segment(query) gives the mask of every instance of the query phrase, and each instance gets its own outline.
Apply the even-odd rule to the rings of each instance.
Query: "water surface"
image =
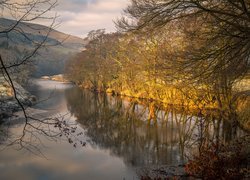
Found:
[[[30,88],[31,92],[38,97],[40,102],[34,107],[44,111],[40,116],[63,116],[65,119],[77,124],[77,131],[84,134],[76,138],[87,143],[85,147],[78,145],[75,148],[64,136],[52,139],[36,132],[37,141],[31,138],[29,148],[34,141],[34,145],[39,148],[38,156],[30,152],[28,148],[19,150],[17,146],[5,146],[9,139],[15,139],[18,133],[22,132],[24,121],[12,123],[4,133],[8,135],[1,146],[0,160],[0,179],[98,179],[137,179],[137,173],[141,168],[150,167],[159,167],[169,165],[178,165],[182,164],[186,161],[186,157],[192,153],[199,144],[197,137],[201,138],[208,137],[220,139],[228,141],[232,138],[232,134],[226,122],[212,120],[209,124],[201,117],[192,116],[184,112],[180,113],[173,108],[165,111],[161,110],[157,110],[157,118],[154,120],[149,120],[149,112],[148,108],[135,101],[128,100],[103,94],[99,94],[93,93],[87,90],[82,90],[70,84],[65,84],[57,82],[45,80],[34,80],[35,85]]]

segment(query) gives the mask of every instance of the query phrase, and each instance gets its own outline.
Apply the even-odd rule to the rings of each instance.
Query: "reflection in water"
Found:
[[[163,165],[169,165],[184,164],[186,155],[190,154],[196,147],[201,147],[206,141],[222,139],[229,142],[232,137],[231,128],[225,121],[220,120],[216,120],[212,117],[205,117],[191,116],[184,112],[178,112],[173,108],[169,108],[164,111],[158,109],[155,113],[157,119],[157,123],[153,123],[144,120],[151,115],[150,108],[141,105],[135,101],[127,101],[118,97],[114,97],[103,94],[99,94],[93,93],[87,90],[82,90],[75,88],[65,92],[68,108],[77,119],[86,131],[86,135],[91,138],[91,143],[94,145],[104,149],[109,149],[116,156],[122,157],[127,165],[138,166]]]
[[[9,147],[0,153],[0,179],[101,179],[136,179],[136,171],[138,167],[182,164],[186,160],[186,156],[198,149],[210,139],[216,140],[221,139],[226,142],[233,138],[232,129],[225,121],[219,120],[215,121],[212,117],[191,116],[190,113],[177,111],[173,108],[169,108],[164,111],[159,108],[155,108],[152,112],[152,104],[142,106],[139,102],[135,101],[127,100],[102,94],[95,94],[87,90],[80,90],[79,88],[65,85],[56,82],[39,80],[36,83],[38,87],[36,96],[41,100],[51,97],[47,101],[41,101],[36,107],[46,111],[46,115],[56,113],[67,114],[69,110],[68,118],[73,122],[79,122],[79,130],[86,132],[83,141],[87,141],[87,147],[74,147],[66,141],[62,139],[57,139],[57,141],[51,141],[39,134],[37,136],[45,146],[42,150],[48,159],[44,159],[30,154],[22,150],[17,152],[13,147]],[[0,142],[6,140],[3,134],[9,135],[14,132],[16,133],[22,130],[23,125],[22,121],[18,123],[14,122],[8,129],[0,129],[1,135]],[[150,118],[158,120],[149,121]],[[237,131],[238,135],[243,132]],[[55,93],[50,96],[51,92]]]
[[[47,137],[38,132],[34,132],[39,140],[39,148],[46,158],[42,158],[31,153],[25,149],[20,149],[15,146],[6,146],[6,141],[4,144],[0,144],[0,179],[70,179],[93,179],[97,180],[110,179],[136,179],[136,174],[134,169],[126,166],[120,158],[112,156],[109,150],[105,150],[93,147],[89,144],[85,147],[78,146],[74,147],[63,137],[59,137],[53,141]],[[74,87],[62,83],[42,80],[34,80],[35,86],[31,89],[36,91],[36,95],[41,103],[37,104],[35,108],[39,108],[46,113],[41,116],[61,114],[67,114],[66,119],[73,123],[75,122],[75,118],[70,114],[68,112],[65,99],[65,89],[74,89]],[[8,126],[0,125],[1,136],[1,142],[14,138],[13,135],[19,135],[23,131],[24,121],[12,121]],[[36,139],[30,139],[30,145],[37,146]],[[81,140],[86,142],[89,138],[81,136]],[[79,132],[84,132],[84,129],[78,126]],[[3,136],[5,133],[7,137]]]

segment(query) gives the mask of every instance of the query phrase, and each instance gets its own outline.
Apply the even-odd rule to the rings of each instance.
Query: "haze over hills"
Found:
[[[9,61],[17,61],[23,57],[26,53],[31,52],[37,46],[36,44],[41,42],[47,37],[46,41],[45,46],[40,49],[39,50],[36,56],[32,57],[36,65],[36,70],[33,74],[34,76],[51,75],[62,73],[66,62],[70,57],[84,49],[86,42],[82,39],[78,37],[66,34],[42,25],[29,23],[20,22],[15,28],[14,30],[7,33],[0,33],[0,52],[5,59],[9,59]],[[0,18],[0,32],[2,32],[11,29],[18,21],[2,18]]]

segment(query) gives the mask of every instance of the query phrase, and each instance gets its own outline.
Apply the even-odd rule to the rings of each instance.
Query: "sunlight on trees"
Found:
[[[243,79],[248,81],[250,49],[249,38],[250,26],[249,2],[245,1],[230,1],[226,0],[220,1],[160,1],[132,0],[130,5],[125,11],[125,16],[116,22],[118,28],[121,32],[106,34],[102,30],[92,31],[87,38],[89,43],[85,50],[71,61],[67,70],[69,78],[86,88],[91,88],[97,91],[104,91],[127,96],[150,99],[169,104],[186,107],[192,109],[200,110],[201,113],[206,113],[206,110],[210,109],[218,110],[219,114],[230,121],[234,124],[238,123],[239,119],[238,115],[242,109],[238,108],[239,101],[243,101],[242,96],[250,92],[248,91],[240,92],[237,88],[237,83]],[[249,97],[244,99],[249,102]]]

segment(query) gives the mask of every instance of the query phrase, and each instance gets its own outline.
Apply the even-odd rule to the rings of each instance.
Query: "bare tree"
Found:
[[[76,127],[73,125],[69,125],[63,116],[50,118],[51,117],[41,118],[37,118],[29,114],[26,109],[26,105],[20,100],[18,95],[19,93],[15,86],[14,80],[16,75],[15,72],[20,72],[21,67],[34,63],[32,58],[38,54],[39,49],[47,45],[47,40],[51,32],[55,26],[56,15],[49,15],[50,11],[57,6],[57,0],[25,0],[16,2],[11,0],[0,0],[0,9],[2,12],[2,16],[12,19],[9,23],[0,25],[0,41],[4,36],[9,41],[11,41],[10,34],[15,34],[31,44],[30,50],[23,50],[18,57],[11,57],[0,53],[0,73],[9,84],[13,91],[14,97],[21,110],[23,113],[23,117],[25,121],[21,136],[12,141],[9,145],[18,144],[20,148],[24,148],[34,153],[41,153],[36,145],[32,145],[30,141],[32,138],[40,144],[40,141],[36,133],[42,134],[52,139],[62,135],[66,136],[70,143],[72,143],[78,138],[72,138],[72,134],[76,132]],[[45,20],[50,22],[49,27],[39,26],[33,26],[30,23],[38,21],[43,21]],[[32,37],[26,32],[27,30],[40,33],[42,37],[38,40]]]
[[[229,111],[231,115],[235,116],[234,110],[230,111],[235,108],[235,98],[232,89],[234,83],[249,73],[250,65],[250,2],[247,0],[223,0],[219,1],[215,0],[174,0],[131,0],[131,3],[125,11],[125,16],[116,22],[118,29],[122,31],[147,32],[152,31],[156,31],[161,28],[165,28],[169,31],[180,31],[186,40],[185,50],[178,53],[172,64],[177,73],[187,73],[186,80],[196,83],[204,83],[211,86],[211,90],[215,93],[220,109]],[[236,117],[229,117],[234,121]]]
[[[213,73],[221,70],[229,76],[236,78],[243,75],[249,71],[249,66],[250,28],[250,1],[240,0],[233,1],[229,0],[215,1],[205,0],[201,1],[193,0],[189,0],[185,1],[181,0],[174,1],[170,0],[131,0],[131,4],[125,11],[126,16],[117,21],[117,27],[121,30],[129,31],[144,30],[156,30],[171,23],[175,23],[186,22],[181,24],[183,27],[178,26],[178,28],[189,28],[186,32],[192,37],[188,39],[195,38],[203,39],[204,41],[202,46],[193,46],[193,51],[188,59],[190,63],[190,59],[195,59],[195,62],[200,62],[199,60],[204,60],[212,61],[223,55],[224,63],[219,66],[221,67],[214,67]],[[198,28],[190,28],[189,24],[199,26]],[[197,30],[202,27],[202,31]],[[188,53],[192,52],[190,49]],[[194,64],[193,62],[189,64]]]

